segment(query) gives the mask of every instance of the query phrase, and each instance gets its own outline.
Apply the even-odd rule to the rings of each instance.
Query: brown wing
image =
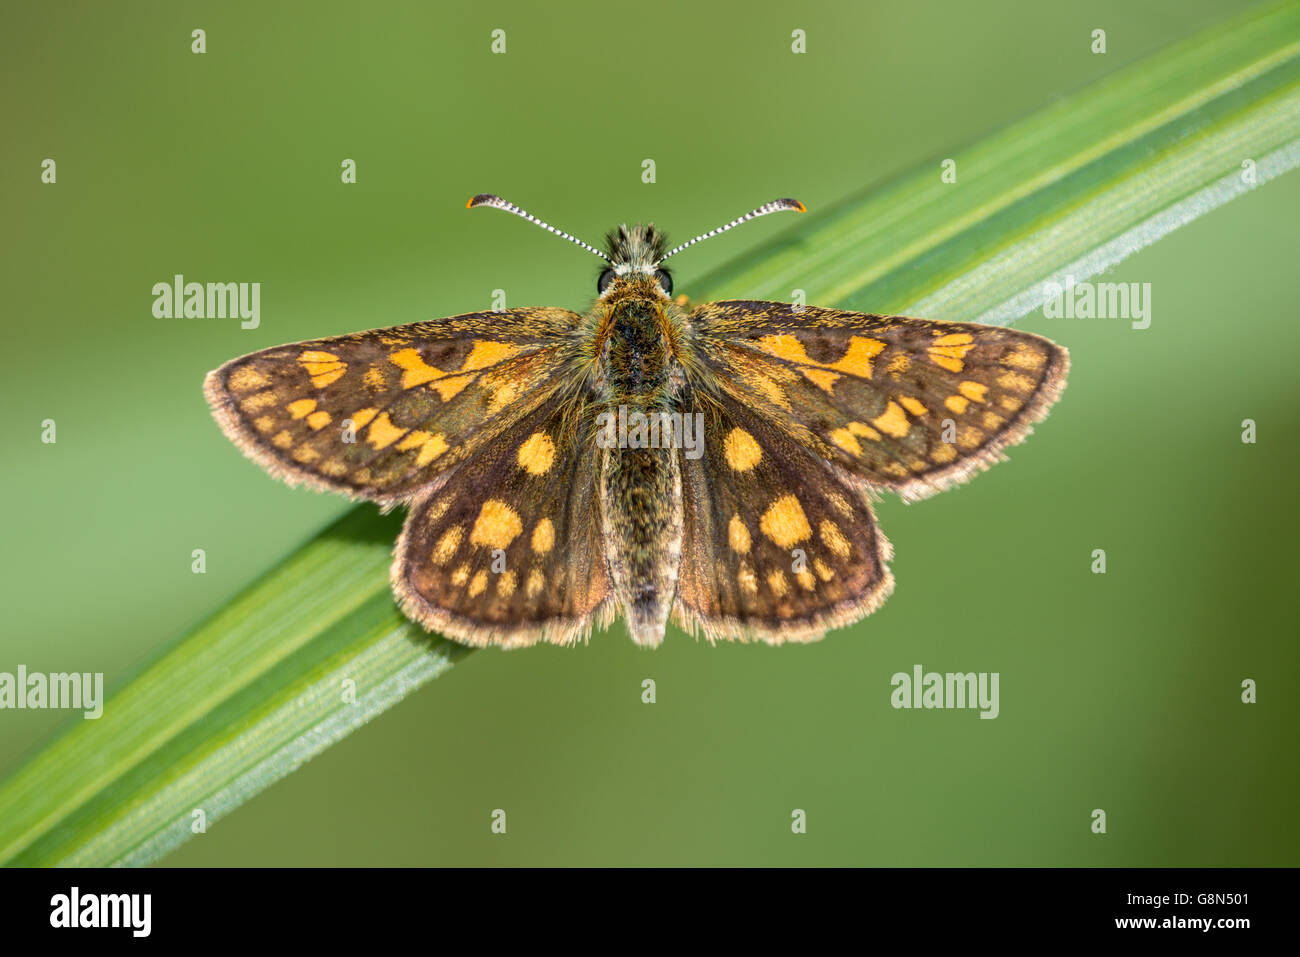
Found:
[[[709,640],[755,638],[772,643],[814,640],[830,628],[849,624],[872,612],[888,596],[894,582],[885,561],[891,556],[888,542],[879,531],[865,495],[807,449],[772,425],[763,410],[743,407],[724,393],[711,395],[698,387],[687,396],[684,409],[703,415],[703,456],[692,460],[687,449],[682,456],[685,515],[683,553],[678,590],[677,621],[691,631],[698,627]]]
[[[613,613],[601,535],[596,480],[598,470],[587,410],[575,390],[564,401],[552,399],[528,414],[468,458],[441,487],[422,496],[414,504],[396,548],[392,574],[393,586],[405,613],[425,626],[468,644],[517,647],[543,640],[567,645],[587,636],[594,624],[606,625]]]
[[[961,482],[1000,459],[1003,448],[1021,441],[1061,394],[1069,362],[1066,350],[1039,336],[1004,328],[855,313],[775,302],[724,301],[701,305],[687,316],[703,364],[733,401],[755,410],[815,453],[871,485],[890,488],[909,499],[921,498]]]
[[[564,309],[537,308],[478,313],[275,347],[235,359],[207,375],[205,392],[219,425],[244,453],[279,478],[387,504],[406,500],[462,462],[548,398],[556,388],[566,364],[566,335],[581,318]]]

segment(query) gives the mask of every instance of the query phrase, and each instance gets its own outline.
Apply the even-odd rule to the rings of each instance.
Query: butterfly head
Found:
[[[687,248],[750,220],[769,213],[787,210],[802,212],[807,210],[801,202],[787,198],[769,202],[730,222],[665,251],[667,237],[652,224],[619,227],[606,236],[606,251],[601,251],[577,238],[538,219],[519,207],[491,194],[478,194],[469,200],[466,207],[489,206],[515,214],[597,255],[608,263],[599,276],[597,284],[598,295],[603,299],[630,294],[672,296],[673,287],[671,274],[661,266],[664,260]]]
[[[603,297],[621,289],[644,288],[649,286],[651,290],[666,297],[671,296],[673,289],[671,275],[659,265],[664,256],[666,245],[666,236],[652,224],[638,225],[631,227],[622,225],[606,234],[606,247],[609,264],[601,273],[597,282],[597,293]]]

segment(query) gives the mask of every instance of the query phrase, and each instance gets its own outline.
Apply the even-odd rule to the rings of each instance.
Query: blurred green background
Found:
[[[6,4],[0,36],[5,333],[4,551],[0,670],[104,671],[109,688],[349,506],[342,499],[287,489],[244,460],[211,421],[200,390],[204,373],[227,358],[278,343],[486,308],[496,287],[515,305],[586,306],[597,272],[590,257],[498,213],[464,211],[468,195],[492,190],[590,241],[619,221],[653,219],[683,240],[774,196],[796,196],[815,210],[963,145],[1242,8],[1216,0],[863,4],[778,2],[739,5],[246,3]],[[660,864],[1297,865],[1297,534],[1296,248],[1300,176],[1289,175],[1215,212],[1120,265],[1106,278],[1153,284],[1153,324],[1137,333],[1125,321],[1028,319],[1019,324],[1072,349],[1071,383],[1052,417],[1006,463],[963,488],[914,506],[887,499],[878,515],[896,550],[897,593],[876,615],[811,647],[708,647],[673,631],[659,652],[638,651],[618,625],[578,650],[481,651],[184,846],[166,862],[179,865]],[[1001,673],[1001,717],[890,708],[890,675],[913,668]],[[197,281],[261,281],[261,328],[242,332],[236,320],[155,320],[150,287],[178,272]],[[73,720],[65,712],[0,712],[0,776]],[[771,219],[693,250],[677,264],[677,289],[786,227]],[[1109,53],[1088,52],[1092,28],[1107,29]],[[1107,549],[1108,574],[1090,574],[1091,549]],[[1242,679],[1258,680],[1259,704],[1240,703]],[[507,55],[488,53],[492,29],[507,31]],[[792,29],[807,30],[808,54],[789,53]],[[508,811],[508,834],[490,834],[492,809]],[[1091,809],[1107,810],[1108,834],[1090,833]],[[57,185],[39,183],[43,158],[57,160]],[[791,834],[791,809],[807,811],[808,834]],[[190,573],[192,549],[207,550],[207,575]],[[1258,444],[1240,442],[1242,419],[1258,421]],[[57,420],[58,444],[40,444],[44,418]],[[358,183],[340,184],[342,159],[357,161]],[[190,53],[192,29],[207,30],[207,54]],[[640,703],[645,677],[658,682],[657,704]],[[642,159],[657,161],[657,183],[641,183]]]

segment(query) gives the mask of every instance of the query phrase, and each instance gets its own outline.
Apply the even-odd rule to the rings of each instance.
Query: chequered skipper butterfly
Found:
[[[662,262],[681,250],[760,215],[805,207],[792,199],[777,200],[671,250],[653,225],[618,228],[602,252],[488,193],[468,202],[513,212],[605,259],[594,304],[586,316],[555,307],[481,312],[271,348],[233,360],[207,375],[205,390],[217,421],[243,452],[278,478],[410,510],[395,550],[391,583],[405,613],[425,627],[467,644],[519,647],[541,640],[570,645],[622,613],[637,644],[657,646],[670,618],[711,640],[809,641],[871,613],[892,591],[891,547],[873,519],[872,495],[887,488],[912,501],[946,489],[994,463],[1045,414],[1064,388],[1068,352],[1044,338],[1010,329],[754,301],[722,301],[686,308]],[[696,417],[704,440],[694,456],[672,442],[647,442],[644,424],[664,414]],[[641,428],[629,441],[603,441],[616,412]]]

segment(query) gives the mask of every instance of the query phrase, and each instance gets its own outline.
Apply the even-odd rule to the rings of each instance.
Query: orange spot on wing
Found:
[[[1012,366],[1031,372],[1038,372],[1046,362],[1046,355],[1033,346],[1027,345],[1016,348],[1004,356],[1002,361],[1005,365]]]
[[[758,443],[750,433],[742,428],[736,427],[729,432],[724,441],[724,453],[728,464],[732,470],[739,472],[747,471],[755,467],[762,460],[762,450]]]
[[[847,428],[855,435],[866,437],[874,441],[879,441],[881,437],[880,433],[863,423],[854,421],[847,423]]]
[[[973,343],[973,338],[971,334],[967,333],[953,333],[937,337],[933,340],[932,345],[941,346],[948,346],[969,345]]]
[[[927,414],[928,410],[920,401],[910,396],[903,396],[898,400],[901,404],[908,412],[914,416],[919,416]]]
[[[811,529],[797,497],[791,493],[774,500],[760,519],[760,530],[780,548],[787,548],[811,536]]]
[[[468,592],[470,598],[476,597],[486,589],[487,585],[487,572],[483,570],[479,570],[474,576],[469,585]]]
[[[889,364],[886,369],[887,373],[894,376],[898,376],[908,368],[910,364],[910,356],[905,352],[897,352],[890,360]]]
[[[545,584],[544,576],[540,570],[534,569],[530,571],[526,584],[526,593],[529,598],[534,598],[541,593]]]
[[[354,430],[358,431],[366,426],[378,414],[378,410],[374,408],[364,408],[353,413],[350,417]]]
[[[938,464],[945,464],[954,460],[957,456],[957,452],[954,446],[948,443],[941,443],[931,451],[931,459]]]
[[[933,363],[950,371],[959,372],[964,368],[964,357],[973,346],[973,337],[968,333],[952,333],[936,337],[928,348],[928,356]]]
[[[240,408],[247,413],[252,414],[276,403],[277,397],[274,390],[268,390],[248,396],[240,402]]]
[[[517,586],[517,580],[514,572],[507,570],[500,575],[497,586],[497,595],[503,598],[508,598],[512,596]]]
[[[419,449],[416,459],[416,467],[423,467],[447,450],[449,446],[441,433],[435,434],[420,430],[413,430],[395,446],[398,451],[405,451],[415,448]]]
[[[841,428],[831,431],[829,434],[830,439],[839,447],[850,454],[855,456],[860,456],[862,452],[861,444],[850,430],[846,428]]]
[[[864,378],[872,378],[872,360],[885,349],[885,343],[868,337],[856,336],[851,337],[844,356],[833,363],[818,362],[810,358],[803,342],[791,334],[775,334],[760,338],[757,343],[763,350],[780,359],[803,366],[811,366],[815,369],[828,370],[830,374],[841,373]],[[829,384],[835,382],[834,378],[826,380],[827,371],[822,373],[824,385],[805,370],[805,374],[819,386],[829,391]]]
[[[531,537],[531,548],[535,553],[542,554],[550,551],[554,544],[555,538],[555,530],[552,521],[548,518],[543,518],[536,525]]]
[[[771,590],[776,596],[782,597],[788,593],[788,584],[784,575],[781,571],[777,570],[769,573],[767,577],[767,582]]]
[[[828,393],[832,392],[834,383],[840,378],[840,374],[825,369],[815,368],[801,370],[802,374],[819,388]]]
[[[433,563],[440,566],[446,564],[453,556],[460,544],[463,534],[463,528],[459,526],[454,526],[443,534],[431,554],[431,559]]]
[[[882,432],[897,438],[905,437],[910,429],[910,424],[903,410],[897,403],[890,401],[881,415],[872,420],[872,424]]]
[[[820,523],[819,528],[820,537],[830,550],[843,559],[847,558],[850,553],[850,544],[836,524],[827,518]]]
[[[999,377],[998,382],[999,385],[1009,390],[1027,393],[1032,392],[1034,388],[1034,384],[1032,380],[1023,374],[1012,372],[1006,372]]]
[[[835,363],[830,364],[830,368],[852,375],[864,378],[872,378],[873,373],[872,362],[885,348],[885,343],[871,338],[855,336],[850,339],[849,346],[844,356]]]
[[[271,385],[271,378],[252,366],[243,366],[230,373],[227,382],[229,388],[235,391],[244,392],[257,388],[261,388]]]
[[[769,377],[757,374],[745,377],[746,382],[752,385],[774,404],[788,411],[792,411],[792,405],[788,397],[779,384]]]
[[[476,340],[470,353],[466,358],[460,370],[466,372],[480,370],[496,364],[519,351],[520,347],[514,344],[500,341],[482,340]]]
[[[390,420],[387,412],[382,412],[371,422],[367,435],[367,440],[377,451],[390,446],[409,431],[396,426]]]
[[[730,547],[738,553],[747,553],[751,547],[752,541],[748,528],[738,514],[733,514],[728,527],[728,536]]]
[[[555,458],[556,450],[554,442],[549,435],[543,432],[535,432],[519,448],[517,452],[518,466],[533,476],[543,475],[550,470]]]
[[[342,376],[346,370],[346,364],[335,355],[328,352],[313,350],[306,350],[297,359],[311,379],[313,384],[316,388],[322,388],[332,383]]]
[[[430,387],[438,392],[443,402],[447,402],[466,388],[475,378],[471,375],[458,375],[460,376],[449,377],[434,381]]]
[[[445,372],[426,363],[418,349],[412,347],[393,352],[389,356],[389,360],[395,365],[404,370],[401,379],[401,385],[403,389],[409,389],[445,376]],[[365,381],[369,382],[369,371]]]
[[[522,523],[517,512],[501,500],[488,499],[483,504],[470,537],[471,543],[496,548],[504,548],[522,532]]]
[[[787,334],[776,334],[762,337],[756,342],[763,350],[774,356],[794,363],[816,365],[807,354],[805,346],[797,337]]]

